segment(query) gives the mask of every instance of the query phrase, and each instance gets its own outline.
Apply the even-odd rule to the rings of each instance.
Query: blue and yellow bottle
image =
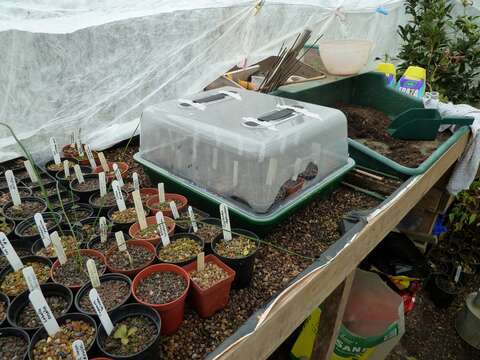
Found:
[[[376,71],[385,74],[386,79],[386,83],[388,87],[394,88],[396,83],[396,69],[394,64],[390,63],[382,63],[378,64],[377,69]]]
[[[400,79],[397,84],[397,90],[406,94],[417,97],[422,98],[425,92],[426,84],[426,71],[424,68],[416,66],[409,66],[402,77]]]

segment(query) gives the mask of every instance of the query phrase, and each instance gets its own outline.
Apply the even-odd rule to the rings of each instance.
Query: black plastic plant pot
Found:
[[[66,323],[66,320],[79,321],[83,321],[91,326],[95,329],[95,336],[99,335],[98,334],[98,328],[96,323],[94,319],[86,314],[76,313],[70,313],[57,318],[57,321],[60,327]],[[31,342],[28,351],[28,358],[31,360],[39,360],[33,356],[33,351],[36,345],[40,340],[48,338],[48,334],[42,326],[32,337]],[[87,354],[89,358],[93,356],[96,352],[96,341],[95,339],[89,344],[84,344],[86,348]]]
[[[16,225],[14,221],[10,219],[4,217],[2,223],[5,223],[5,225],[0,229],[11,241],[15,234]],[[7,229],[8,227],[8,231]]]
[[[22,239],[33,242],[38,239],[40,235],[36,229],[36,224],[33,217],[23,221],[19,223],[15,229],[15,234],[17,238]],[[60,214],[55,212],[46,212],[42,214],[42,215],[48,231],[50,233],[58,229],[62,221],[62,218]]]
[[[130,222],[123,223],[115,222],[112,217],[112,216],[114,212],[118,211],[118,207],[116,206],[111,208],[110,208],[108,212],[107,213],[107,217],[112,224],[112,230],[113,232],[122,231],[127,234],[130,227],[130,226],[134,224],[137,220],[136,215],[135,218]],[[150,215],[149,214],[149,210],[145,208],[146,216]],[[133,207],[133,205],[126,204],[128,210],[129,207]]]
[[[68,220],[72,225],[77,222],[81,222],[81,221],[91,217],[94,215],[94,210],[90,205],[83,203],[71,203],[63,206],[68,217]],[[63,219],[63,225],[69,226],[65,218],[65,214],[61,208],[59,211],[62,215]]]
[[[99,217],[90,217],[74,223],[73,222],[74,230],[81,234],[85,247],[89,241],[94,238],[100,235],[100,228]],[[112,226],[109,220],[106,218],[106,224],[108,228],[111,228]]]
[[[220,255],[216,250],[216,246],[219,241],[223,240],[223,233],[216,237],[212,243],[212,249],[214,254],[223,262],[235,271],[236,275],[234,280],[231,286],[236,289],[244,288],[249,286],[253,277],[254,272],[255,258],[259,248],[259,237],[255,234],[247,230],[241,229],[232,229],[232,232],[247,236],[250,238],[257,239],[257,246],[255,250],[247,256],[238,258],[230,258]]]
[[[85,203],[88,203],[90,196],[95,193],[99,191],[99,184],[98,175],[90,174],[86,174],[88,175],[84,175],[85,185],[92,185],[87,189],[82,190],[78,188],[80,184],[77,179],[72,180],[69,185],[72,192],[78,196],[79,196],[81,201]]]
[[[54,175],[55,179],[60,182],[63,186],[69,187],[70,182],[76,178],[74,171],[72,167],[69,178],[65,178],[65,175],[64,170],[57,171]],[[80,168],[83,174],[91,174],[93,170],[89,167],[84,166],[80,166]]]
[[[121,281],[125,283],[128,288],[128,292],[125,296],[122,302],[108,311],[110,313],[117,309],[121,306],[126,304],[130,301],[131,297],[131,287],[132,281],[128,276],[121,274],[115,273],[111,273],[100,276],[100,283],[102,283],[114,280]],[[80,288],[75,296],[74,302],[76,311],[89,315],[98,320],[98,317],[95,311],[89,311],[83,308],[80,302],[83,297],[86,296],[88,297],[88,294],[92,288],[91,282],[88,282]],[[106,299],[102,299],[105,306],[106,306]]]
[[[5,294],[0,292],[0,303],[2,303],[4,308],[3,310],[4,312],[4,317],[2,318],[0,318],[0,328],[7,326],[8,322],[7,320],[8,316],[8,312],[10,308],[10,301],[9,297]]]
[[[159,358],[159,347],[161,338],[160,334],[161,328],[161,320],[158,312],[145,305],[139,304],[129,304],[121,307],[111,313],[110,316],[114,326],[121,321],[131,317],[140,316],[147,317],[156,327],[156,333],[152,337],[148,339],[149,343],[142,351],[136,353],[125,355],[112,354],[105,349],[105,343],[107,335],[102,325],[100,326],[97,335],[97,342],[100,353],[104,356],[114,359],[119,359],[138,360]]]
[[[5,328],[1,328],[0,331],[0,338],[3,337],[11,336],[18,337],[24,340],[26,344],[25,350],[24,354],[17,357],[14,359],[27,359],[27,354],[31,344],[29,335],[23,330],[16,328],[11,327],[7,327]]]
[[[42,239],[40,238],[35,241],[31,247],[31,251],[33,255],[47,257],[53,264],[57,259],[56,255],[50,256],[37,255],[38,252],[44,248],[44,244]],[[77,240],[77,244],[79,245],[79,248],[86,248],[86,244],[81,234],[74,230],[73,232],[67,229],[63,229],[58,232],[59,236],[66,235],[70,235],[74,234]],[[71,249],[65,249],[66,252],[71,251],[73,250]],[[54,251],[51,253],[54,254]]]
[[[11,243],[15,250],[16,250],[19,257],[23,257],[33,255],[31,251],[32,242],[28,240],[20,239],[15,239],[11,240]]]
[[[47,265],[51,268],[53,264],[48,258],[39,256],[32,255],[28,255],[30,256],[21,257],[21,259],[24,265],[28,262],[38,262]],[[6,275],[12,272],[13,272],[13,270],[11,266],[7,266],[1,270],[0,273],[0,284],[2,284],[4,279]],[[22,290],[21,289],[18,293],[14,294],[10,294],[6,293],[10,298],[11,299],[12,299],[21,294]],[[50,275],[46,282],[50,281]]]
[[[187,223],[181,222],[177,222],[176,220],[175,232],[181,233],[185,233],[190,232],[189,230],[191,227],[187,209],[183,209],[185,210],[180,214],[181,219],[185,221],[186,219]],[[201,210],[192,207],[192,209],[195,215],[195,218],[198,220],[204,221],[204,219],[210,218],[210,214],[207,213]]]
[[[28,298],[30,292],[28,290],[17,296],[13,301],[12,301],[7,314],[8,322],[13,326],[21,329],[32,335],[42,326],[39,321],[39,326],[33,327],[28,327],[22,326],[20,316],[25,308],[30,304],[29,297]],[[45,298],[48,298],[54,296],[63,298],[66,303],[60,314],[55,314],[57,317],[68,313],[72,306],[74,299],[72,291],[68,288],[60,284],[52,283],[41,284],[40,287]]]
[[[456,297],[459,291],[459,286],[452,279],[452,278],[446,275],[435,275],[432,285],[429,289],[431,298],[436,307],[442,308],[446,308],[450,306]]]
[[[194,234],[190,233],[178,233],[169,237],[171,243],[175,242],[177,239],[184,238],[188,238],[192,239],[198,243],[200,247],[200,252],[204,252],[204,240]],[[156,247],[156,251],[157,257],[161,263],[167,263],[176,265],[182,267],[196,260],[198,254],[194,254],[188,259],[176,262],[165,261],[159,258],[159,251],[163,248],[163,244],[160,240]]]
[[[200,237],[204,242],[204,249],[205,255],[211,254],[213,253],[212,246],[213,239],[217,237],[219,235],[218,234],[213,237],[212,239],[208,239],[194,232],[192,227],[191,226],[187,232],[192,233]],[[218,233],[220,234],[222,233],[221,224],[221,220],[217,218],[205,218],[201,220],[204,223],[210,224],[218,226]],[[197,223],[198,228],[200,229],[203,225],[199,223]]]
[[[116,246],[116,242],[115,233],[111,232],[107,234],[107,242],[103,243],[106,245],[101,245],[101,238],[102,237],[98,236],[90,240],[87,244],[87,248],[89,249],[96,250],[102,253],[103,254],[105,254],[107,250],[113,246]],[[129,234],[124,232],[124,239],[127,241],[131,239],[132,238],[128,235]]]
[[[31,211],[24,212],[13,213],[11,208],[15,205],[11,201],[7,203],[2,207],[2,211],[5,217],[6,218],[13,221],[17,224],[24,220],[34,216],[36,212],[43,213],[47,211],[47,206],[45,201],[39,198],[35,197],[21,197],[22,205],[20,206],[25,206],[25,204],[36,204],[36,208],[34,212],[32,208]]]
[[[62,204],[63,204],[64,207],[71,204],[80,202],[80,198],[76,195],[69,191],[65,191],[60,193],[60,198],[63,200],[61,204],[57,194],[53,195],[48,198],[49,205],[49,209],[61,213],[62,211]]]
[[[76,159],[67,157],[62,157],[60,158],[61,162],[58,166],[55,166],[55,162],[54,159],[52,159],[44,164],[45,171],[52,176],[55,177],[56,173],[62,170],[63,170],[63,162],[66,160],[74,164],[78,163]],[[73,174],[73,165],[71,168]]]
[[[0,203],[0,207],[1,207],[8,202],[12,201],[8,188],[3,188],[5,189],[0,189],[0,196],[2,196],[1,202]],[[29,188],[25,186],[17,186],[18,191],[21,198],[26,197],[32,197],[32,190]]]
[[[39,181],[34,183],[29,177],[22,179],[22,183],[26,185],[28,187],[32,189],[39,187],[40,187],[40,181],[43,186],[47,186],[48,185],[56,182],[56,181],[53,177],[46,173],[42,172],[38,172],[39,177]]]
[[[109,211],[113,208],[117,208],[116,201],[113,197],[113,201],[107,203],[106,202],[104,206],[99,206],[99,202],[94,201],[100,198],[100,194],[101,193],[97,192],[93,194],[89,198],[88,202],[90,206],[94,209],[95,213],[99,216],[107,216]],[[124,197],[124,199],[126,199],[128,194],[124,191],[122,189],[122,193]],[[111,194],[110,196],[114,195],[113,194],[113,193],[108,193]]]
[[[61,193],[65,191],[66,191],[65,187],[62,185],[56,182],[52,183],[50,183],[43,186],[43,191],[40,186],[32,188],[32,196],[44,199],[48,199],[52,196],[54,196],[60,192]]]

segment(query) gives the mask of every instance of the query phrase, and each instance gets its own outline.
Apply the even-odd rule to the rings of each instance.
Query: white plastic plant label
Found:
[[[59,325],[54,316],[40,288],[35,290],[31,291],[29,295],[29,299],[37,315],[49,336],[54,336],[60,329]]]
[[[43,217],[41,213],[36,213],[34,216],[34,220],[41,238],[45,248],[49,247],[51,244],[51,240],[45,223]]]
[[[15,206],[17,206],[21,204],[21,199],[18,190],[15,177],[12,170],[6,170],[5,175],[11,198],[14,205]]]
[[[57,230],[50,235],[50,236],[56,255],[61,265],[64,265],[67,261],[67,257],[59,236]]]
[[[30,179],[33,183],[37,183],[38,182],[38,178],[32,165],[30,161],[29,160],[25,160],[27,161],[24,161],[24,165],[30,178]]]
[[[224,203],[223,203],[221,204],[220,205],[220,213],[222,225],[223,232],[223,236],[224,240],[228,241],[232,240],[231,227],[230,223],[228,206]]]
[[[55,138],[51,136],[50,141],[50,146],[54,161],[56,165],[60,165],[61,163],[61,158],[58,150],[58,146]]]
[[[98,155],[100,162],[102,167],[105,172],[109,172],[110,170],[108,163],[103,152],[99,152]]]
[[[77,136],[76,137],[76,144],[77,150],[80,156],[82,156],[84,155],[84,151],[81,142],[81,130],[79,127],[76,132]]]
[[[117,244],[119,251],[127,251],[127,248],[123,232],[121,231],[119,231],[115,233],[115,236]]]
[[[299,173],[300,173],[301,166],[302,160],[299,158],[297,158],[294,164],[294,173],[292,177],[293,182],[294,181],[297,181]]]
[[[115,162],[112,167],[113,167],[113,169],[115,176],[116,179],[122,188],[124,186],[124,182],[119,168],[117,164]]]
[[[172,215],[174,219],[179,219],[180,216],[175,202],[174,201],[170,201],[169,205],[172,213]]]
[[[136,190],[132,192],[132,196],[134,201],[135,209],[137,214],[137,218],[141,229],[143,230],[147,228],[147,223],[145,213],[142,202],[141,197],[139,190]]]
[[[70,143],[71,147],[75,146],[76,142],[76,138],[75,131],[73,131],[70,135]]]
[[[105,307],[104,306],[102,301],[96,289],[92,288],[89,293],[89,298],[95,311],[99,318],[101,323],[103,326],[107,334],[110,335],[112,332],[114,327],[112,322]]]
[[[23,276],[30,292],[31,292],[37,289],[40,289],[40,285],[37,278],[32,266],[29,266],[22,269]]]
[[[139,177],[137,173],[138,172],[134,172],[132,175],[134,189],[136,190],[140,190],[140,186]]]
[[[238,161],[235,160],[233,163],[233,187],[237,187],[238,183]]]
[[[462,271],[462,267],[463,266],[459,265],[456,270],[455,276],[454,278],[454,282],[457,283],[459,282]]]
[[[119,211],[123,211],[126,210],[126,207],[122,191],[121,192],[121,187],[118,181],[117,180],[113,180],[115,181],[112,181],[112,187],[116,201],[117,205]]]
[[[100,217],[99,222],[100,234],[101,242],[104,243],[107,241],[108,227],[107,228],[106,218],[104,217]]]
[[[93,259],[89,259],[86,263],[87,269],[91,283],[93,288],[96,288],[100,286],[100,281],[98,273],[95,262]]]
[[[270,158],[267,172],[266,179],[266,185],[268,186],[272,186],[276,175],[277,169],[277,159],[275,158]]]
[[[196,223],[194,212],[192,207],[190,206],[188,206],[188,213],[193,230],[196,233],[198,230],[197,221]]]
[[[165,194],[164,183],[158,183],[158,187],[159,201],[160,203],[164,203],[166,201],[165,198]]]
[[[64,160],[63,164],[64,166],[64,174],[66,179],[68,179],[70,176],[70,166],[69,166],[70,164],[68,160]]]
[[[83,175],[83,174],[79,165],[77,164],[75,164],[74,167],[75,174],[77,179],[80,184],[85,182]]]
[[[214,147],[216,148],[213,148],[212,159],[212,169],[215,170],[217,169],[218,163],[218,148]]]
[[[200,272],[204,270],[205,268],[205,259],[204,252],[202,252],[197,255],[197,271]]]
[[[104,197],[107,193],[106,177],[105,172],[101,172],[98,174],[99,180],[99,185],[100,193],[100,197]]]
[[[85,151],[87,155],[87,157],[89,161],[91,168],[94,169],[98,166],[97,165],[92,152],[88,144],[85,144],[84,147]]]
[[[85,346],[82,340],[76,340],[72,343],[72,347],[74,358],[76,360],[88,360],[88,357]]]
[[[3,232],[0,232],[0,249],[5,257],[6,257],[10,265],[14,271],[17,271],[23,268],[24,265],[11,244],[9,240]]]
[[[168,233],[168,229],[167,229],[163,214],[160,210],[156,215],[156,219],[158,226],[158,230],[160,234],[163,246],[165,247],[169,245],[170,241]]]

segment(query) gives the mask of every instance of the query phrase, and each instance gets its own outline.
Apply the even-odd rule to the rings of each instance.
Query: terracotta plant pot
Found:
[[[139,272],[134,279],[132,285],[132,295],[138,303],[149,306],[157,311],[161,318],[162,325],[161,332],[165,335],[172,334],[180,327],[184,317],[185,300],[190,286],[190,279],[188,274],[185,270],[178,266],[170,264],[155,264],[157,265],[152,265]],[[144,279],[156,272],[173,272],[183,277],[186,282],[186,288],[180,296],[174,300],[164,304],[151,304],[144,301],[138,297],[137,290],[139,283]]]
[[[84,158],[80,158],[78,154],[73,158],[81,165],[86,166],[90,166],[90,163],[86,154],[85,152],[84,154]],[[96,151],[92,150],[92,154],[94,159],[97,165],[99,162],[98,154]],[[83,144],[82,145],[83,147]]]
[[[153,196],[158,195],[158,189],[154,188],[141,188],[139,189],[141,197],[149,197]],[[132,202],[133,204],[133,197],[130,192],[127,199],[128,202]],[[144,202],[145,205],[146,201],[146,199]]]
[[[78,291],[85,283],[77,285],[68,285],[60,283],[56,280],[54,275],[57,268],[61,266],[59,261],[57,259],[51,268],[50,273],[50,277],[53,282],[61,284],[68,287],[74,292]],[[103,254],[95,250],[89,249],[80,249],[79,251],[81,255],[87,255],[90,257],[96,257],[100,259],[105,265],[105,258]],[[102,269],[97,267],[97,270],[100,277],[106,271],[106,267]],[[67,252],[66,254],[68,259],[73,256],[73,252]],[[86,267],[85,270],[86,272]]]
[[[156,250],[153,244],[143,240],[130,240],[126,242],[127,246],[142,247],[148,250],[153,256],[151,260],[145,263],[140,265],[140,266],[130,270],[126,270],[117,268],[109,261],[109,253],[113,251],[118,251],[118,249],[112,248],[105,254],[106,264],[107,267],[110,272],[123,274],[133,278],[137,274],[142,270],[151,265],[155,261],[156,257]]]
[[[128,233],[132,239],[141,240],[147,241],[155,246],[159,244],[161,240],[160,235],[148,238],[142,238],[138,237],[140,230],[140,226],[138,221],[130,226]],[[167,228],[168,233],[171,237],[175,230],[175,224],[174,220],[168,217],[164,217]],[[151,216],[146,218],[147,224],[148,226],[157,224],[155,216]]]
[[[116,162],[116,163],[121,173],[123,179],[129,168],[128,164],[125,162]],[[115,162],[107,162],[110,170],[107,174],[106,172],[106,179],[111,180],[115,178],[115,175],[113,171],[113,165]],[[101,165],[96,167],[93,171],[93,173],[97,174],[104,171],[103,167]]]
[[[165,197],[166,202],[175,201],[177,201],[181,204],[176,206],[178,210],[180,212],[187,207],[188,202],[187,198],[182,195],[178,194],[171,193],[167,193],[166,192]],[[159,210],[154,208],[155,205],[159,203],[159,199],[157,195],[147,200],[146,206],[152,213],[154,216]],[[171,211],[169,207],[167,210],[163,211],[163,215],[168,217],[173,218],[172,212]]]
[[[207,255],[205,258],[205,264],[210,263],[214,263],[225,271],[228,275],[225,279],[221,280],[215,284],[206,289],[201,288],[196,282],[191,279],[191,291],[189,297],[189,301],[193,307],[201,317],[209,317],[219,310],[223,309],[227,304],[229,300],[229,296],[232,283],[235,277],[235,271],[229,267],[213,255]],[[197,269],[197,261],[195,261],[183,267],[189,274]]]

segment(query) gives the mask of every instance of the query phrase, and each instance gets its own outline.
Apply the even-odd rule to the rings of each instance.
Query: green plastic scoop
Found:
[[[440,113],[435,109],[422,109],[411,109],[400,114],[392,121],[388,129],[390,135],[395,138],[405,140],[435,140],[438,134],[438,130],[441,125],[447,124],[465,126],[470,125],[474,122],[474,117],[441,117]]]

